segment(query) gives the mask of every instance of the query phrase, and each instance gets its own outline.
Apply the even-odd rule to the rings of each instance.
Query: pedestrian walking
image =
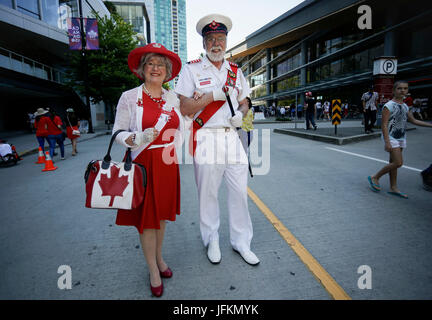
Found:
[[[254,117],[251,99],[247,96],[246,98],[248,102],[249,109],[246,115],[243,119],[242,125],[240,130],[238,130],[239,136],[246,154],[249,154],[249,146],[253,136],[253,132],[252,130],[254,129],[253,124]]]
[[[343,118],[346,119],[348,115],[349,107],[348,103],[349,102],[345,101],[342,106],[342,110]]]
[[[79,131],[80,122],[75,113],[73,108],[69,108],[65,111],[67,112],[66,118],[67,116],[68,127],[67,125],[66,131],[67,137],[71,140],[72,148],[72,156],[75,156],[77,152],[78,154],[77,147],[77,140],[80,136]]]
[[[182,114],[187,115],[194,115],[192,152],[194,156],[195,177],[198,189],[200,220],[200,227],[203,244],[207,247],[207,256],[211,263],[218,264],[221,260],[221,254],[219,246],[219,236],[220,214],[218,199],[218,190],[224,177],[228,191],[228,209],[230,232],[230,240],[232,247],[248,264],[257,265],[260,261],[250,248],[253,232],[252,224],[248,208],[247,191],[248,162],[246,153],[242,146],[235,128],[242,126],[242,119],[248,110],[248,102],[246,98],[250,95],[250,89],[241,69],[235,64],[224,59],[227,43],[227,35],[232,26],[231,18],[218,14],[211,14],[200,19],[196,26],[196,30],[203,38],[203,44],[206,54],[202,59],[192,61],[185,65],[181,73],[175,90],[179,95]],[[209,149],[215,146],[215,152]]]
[[[113,129],[113,133],[120,129],[127,130],[117,135],[116,141],[126,147],[131,149],[132,161],[146,167],[147,175],[147,183],[145,199],[138,208],[130,210],[118,210],[116,224],[126,226],[135,226],[138,231],[141,244],[150,275],[150,290],[154,296],[159,297],[163,294],[163,285],[162,278],[170,278],[174,274],[163,258],[162,249],[166,226],[166,220],[175,221],[180,212],[180,179],[178,163],[176,156],[175,144],[180,143],[185,124],[179,110],[179,102],[175,93],[171,90],[165,90],[161,85],[176,77],[181,68],[181,61],[178,55],[166,49],[162,44],[152,43],[143,47],[139,47],[131,51],[128,57],[128,65],[131,70],[139,79],[143,80],[143,84],[130,90],[123,92],[119,100]]]
[[[321,120],[323,112],[323,108],[321,100],[319,100],[315,103],[316,113],[316,118],[317,120]]]
[[[323,108],[324,110],[324,118],[326,118],[329,122],[330,118],[330,114],[329,116],[330,110],[330,102],[326,101],[325,100]]]
[[[279,111],[282,118],[285,118],[285,111],[286,111],[284,106],[281,106]]]
[[[303,115],[303,104],[298,104],[297,109],[297,113],[298,119],[301,119]]]
[[[412,104],[411,110],[410,110],[413,115],[416,119],[423,120],[423,118],[421,112],[421,100],[417,98],[417,99],[414,100]]]
[[[48,113],[49,115],[47,118],[48,139],[50,151],[50,156],[52,160],[56,152],[55,151],[56,143],[59,145],[61,154],[61,160],[65,160],[64,141],[64,137],[62,127],[63,124],[59,116],[55,114],[55,110]]]
[[[385,149],[390,155],[389,164],[382,168],[375,175],[367,177],[372,191],[381,191],[379,179],[388,172],[390,180],[390,191],[387,193],[407,199],[407,195],[399,190],[397,184],[397,169],[403,165],[402,151],[406,146],[406,125],[407,121],[419,126],[432,127],[432,124],[415,119],[409,111],[408,106],[402,101],[408,92],[408,83],[405,81],[395,81],[393,88],[393,99],[386,103],[383,108],[382,117],[382,137],[385,144]]]
[[[310,92],[306,92],[305,107],[304,105],[305,110],[306,122],[306,130],[310,130],[310,125],[311,123],[315,131],[317,128],[314,118],[316,113],[316,108],[312,94],[312,92],[308,91]]]
[[[294,102],[290,105],[290,110],[292,120],[293,119],[295,119],[296,115],[296,106]]]
[[[363,94],[361,99],[362,101],[363,107],[364,119],[365,133],[369,134],[370,133],[374,132],[373,127],[376,121],[377,106],[376,106],[378,98],[379,98],[378,93],[373,91],[374,87],[372,85],[367,92]]]
[[[34,113],[35,117],[35,121],[34,124],[36,131],[36,137],[41,148],[43,152],[45,152],[44,148],[45,144],[45,138],[49,143],[48,138],[48,124],[47,126],[48,116],[47,118],[48,111],[42,108],[38,108],[36,112]]]

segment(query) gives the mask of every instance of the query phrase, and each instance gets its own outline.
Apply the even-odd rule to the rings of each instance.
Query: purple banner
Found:
[[[99,49],[98,28],[97,19],[91,18],[86,18],[88,19],[84,19],[86,35],[86,49],[89,50],[97,50]]]
[[[80,28],[80,19],[78,18],[69,18],[67,19],[68,29],[68,33],[70,50],[81,50],[82,48]]]

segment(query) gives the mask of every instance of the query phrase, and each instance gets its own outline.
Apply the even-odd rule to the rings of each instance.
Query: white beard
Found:
[[[207,57],[210,58],[208,59],[214,62],[218,62],[223,60],[225,55],[225,51],[220,51],[219,53],[215,53],[210,50],[206,50]]]

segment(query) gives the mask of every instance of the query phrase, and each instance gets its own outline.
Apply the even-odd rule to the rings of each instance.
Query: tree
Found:
[[[113,13],[110,18],[106,17],[100,17],[96,14],[98,20],[99,42],[100,50],[87,50],[85,56],[87,63],[88,94],[92,103],[104,102],[110,114],[114,115],[114,107],[117,103],[122,92],[139,85],[139,79],[128,69],[127,59],[129,52],[137,46],[138,41],[133,37],[135,33],[132,29],[132,26],[124,21],[118,14]],[[68,74],[68,85],[83,95],[85,95],[85,69],[83,66],[83,59],[80,51],[72,51],[70,54],[70,68]]]

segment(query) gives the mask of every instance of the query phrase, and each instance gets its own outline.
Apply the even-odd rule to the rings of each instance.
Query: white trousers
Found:
[[[219,240],[220,212],[218,198],[218,193],[223,177],[228,190],[227,202],[229,219],[230,241],[233,248],[237,250],[250,249],[253,232],[252,224],[248,210],[247,193],[247,187],[248,167],[246,155],[236,131],[232,129],[228,132],[210,133],[202,128],[197,134],[198,143],[194,160],[195,177],[198,189],[200,217],[200,229],[203,242],[206,247],[211,240]],[[215,163],[203,161],[204,148],[210,145],[215,148],[216,153],[225,153],[225,162],[217,161]],[[200,143],[200,139],[205,134],[208,143]],[[228,161],[228,159],[234,160],[233,153],[235,153],[237,161]],[[196,161],[198,157],[202,161]],[[232,148],[234,144],[237,148]]]

